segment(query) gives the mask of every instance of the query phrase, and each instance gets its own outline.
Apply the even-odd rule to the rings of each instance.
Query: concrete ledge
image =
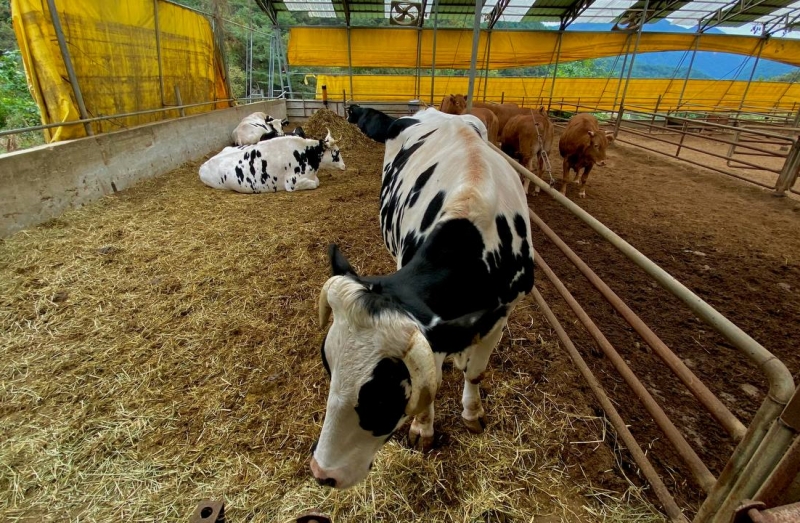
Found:
[[[271,100],[150,124],[122,131],[41,146],[26,150],[0,155],[0,237],[5,237],[21,229],[42,223],[60,215],[65,211],[98,199],[105,195],[128,188],[140,180],[164,174],[186,162],[199,159],[232,143],[231,132],[244,116],[259,111],[281,118],[287,117],[285,100]]]

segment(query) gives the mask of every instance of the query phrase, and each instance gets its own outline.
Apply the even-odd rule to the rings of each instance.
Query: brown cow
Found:
[[[550,150],[553,140],[553,126],[542,107],[539,111],[527,110],[527,114],[520,114],[510,117],[501,134],[501,149],[508,155],[513,157],[530,171],[536,173],[539,177],[543,177],[544,169],[544,154]],[[527,177],[522,184],[527,195],[530,182]],[[538,160],[534,171],[534,158]],[[534,192],[540,192],[537,185]]]
[[[486,125],[488,141],[493,144],[498,144],[498,120],[496,116],[492,111],[481,108],[473,108],[471,114],[480,119]],[[466,98],[462,95],[449,95],[444,97],[440,106],[440,111],[450,114],[460,115],[465,114],[467,105]]]
[[[614,139],[612,133],[602,131],[596,118],[590,114],[584,113],[573,116],[569,121],[559,141],[559,151],[563,159],[563,181],[561,189],[561,193],[565,195],[569,178],[570,169],[574,170],[577,178],[580,168],[584,169],[580,182],[579,197],[585,198],[585,185],[590,172],[596,163],[602,164],[606,158],[606,150],[608,143]]]

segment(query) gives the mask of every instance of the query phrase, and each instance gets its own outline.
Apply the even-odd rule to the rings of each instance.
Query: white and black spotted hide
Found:
[[[332,378],[323,430],[310,466],[319,483],[345,489],[364,478],[377,450],[409,416],[416,416],[410,430],[410,438],[428,449],[433,441],[433,398],[439,383],[415,376],[441,376],[441,365],[447,356],[454,356],[465,377],[462,417],[470,430],[482,431],[484,413],[478,386],[491,353],[500,339],[505,322],[518,301],[533,289],[533,255],[526,199],[515,170],[486,143],[486,131],[481,122],[429,109],[393,122],[387,137],[380,196],[380,224],[384,243],[397,262],[397,272],[383,276],[359,276],[334,245],[329,253],[334,276],[327,281],[320,296],[320,318],[324,327],[331,312],[334,319],[321,348],[323,363]],[[423,337],[426,357],[417,357],[411,364],[403,354],[415,336]]]
[[[236,146],[255,144],[259,142],[285,135],[282,129],[283,121],[274,118],[262,112],[257,112],[244,117],[233,131],[232,136],[233,141]]]
[[[320,168],[328,166],[344,170],[345,165],[335,141],[329,136],[324,140],[306,139],[294,136],[286,136],[245,146],[227,147],[200,166],[199,173],[202,182],[213,188],[230,190],[242,193],[256,193],[307,190],[315,189],[320,185],[317,173]]]

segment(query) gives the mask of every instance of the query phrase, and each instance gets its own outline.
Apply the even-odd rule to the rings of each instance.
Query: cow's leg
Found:
[[[431,402],[426,411],[417,415],[412,422],[410,427],[408,436],[410,445],[422,451],[427,451],[432,448],[434,439],[434,401]],[[446,353],[434,353],[437,373],[437,389],[441,386],[442,376],[442,366],[446,357]]]
[[[567,191],[567,186],[569,182],[569,177],[570,165],[568,160],[565,157],[563,161],[563,166],[562,185],[559,191],[565,196]]]
[[[530,184],[530,180],[527,176],[523,176],[523,188],[526,195],[528,194]],[[524,166],[529,172],[533,172],[533,158],[529,158],[528,160],[524,161]]]
[[[480,396],[480,383],[483,378],[491,353],[499,342],[506,322],[505,318],[496,324],[492,330],[476,344],[455,359],[456,366],[464,371],[464,389],[462,399],[463,410],[462,419],[468,430],[474,433],[482,433],[486,425],[486,419]]]
[[[540,178],[544,180],[543,176],[544,172],[544,162],[541,153],[539,153],[538,155],[537,153],[538,165],[538,169],[537,173]],[[540,189],[538,185],[536,185],[534,189],[534,193],[538,195],[540,191]]]
[[[317,188],[319,184],[319,179],[315,177],[313,178],[300,178],[296,183],[293,190],[295,191],[306,190],[312,190]]]
[[[589,174],[592,169],[593,165],[591,163],[586,166],[580,180],[580,187],[578,195],[581,198],[585,198],[586,194],[585,193],[585,185]],[[577,176],[577,171],[576,174]]]

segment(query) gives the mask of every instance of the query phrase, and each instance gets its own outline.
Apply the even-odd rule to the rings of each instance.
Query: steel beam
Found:
[[[725,7],[721,8],[702,19],[698,24],[698,32],[702,32],[725,23],[735,16],[746,14],[751,8],[756,7],[769,1],[770,0],[734,0]]]
[[[563,31],[587,10],[596,0],[578,0],[572,4],[565,13],[561,16],[560,31]]]
[[[271,0],[255,0],[256,3],[261,9],[269,18],[273,25],[278,26],[277,13]]]

